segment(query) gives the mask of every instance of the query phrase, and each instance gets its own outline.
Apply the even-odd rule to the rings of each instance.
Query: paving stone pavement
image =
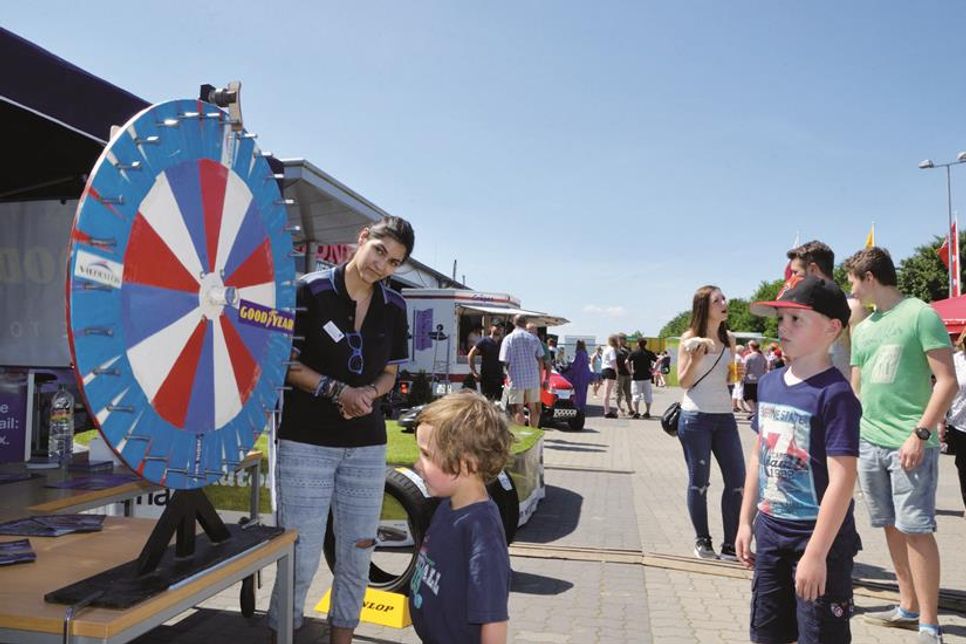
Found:
[[[547,431],[544,454],[548,495],[529,524],[518,531],[517,543],[628,549],[689,556],[693,537],[685,506],[686,476],[680,444],[662,433],[657,420],[605,419],[591,397],[591,413],[585,432]],[[540,559],[513,556],[514,576],[510,601],[510,642],[638,642],[643,643],[748,642],[750,584],[748,580],[629,564]],[[172,642],[180,644],[234,644],[269,640],[263,616],[275,571],[266,568],[256,602],[258,610],[250,621],[239,614],[237,585],[137,640],[141,644]],[[943,588],[966,590],[966,548],[961,548],[966,529],[953,459],[942,458],[939,496],[939,545],[943,555]],[[867,578],[891,580],[889,560],[882,534],[867,527],[865,510],[857,494],[856,516],[864,544],[856,569]],[[851,621],[854,643],[915,642],[915,634],[867,625],[859,614]],[[363,625],[357,631],[358,642],[418,642],[412,628],[399,630]],[[948,642],[966,642],[966,615],[947,612],[941,616]],[[322,617],[310,619],[295,639],[299,644],[329,641]],[[720,542],[720,514],[716,497],[721,491],[720,473],[713,467],[709,504],[712,532]],[[320,598],[332,580],[324,563],[309,593],[310,604]],[[657,389],[654,410],[659,413],[681,393],[676,389]],[[856,596],[857,612],[885,607],[884,601]],[[754,436],[743,419],[738,426],[747,453]],[[305,614],[314,614],[309,604]]]

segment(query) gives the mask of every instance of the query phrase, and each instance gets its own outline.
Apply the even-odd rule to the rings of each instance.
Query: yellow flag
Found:
[[[867,236],[865,243],[865,248],[870,248],[875,246],[875,232],[874,223],[873,223]]]

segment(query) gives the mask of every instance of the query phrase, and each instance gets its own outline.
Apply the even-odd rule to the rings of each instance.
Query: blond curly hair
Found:
[[[470,473],[479,474],[486,483],[495,478],[508,463],[511,457],[511,445],[515,439],[509,428],[509,424],[505,413],[484,397],[470,390],[450,394],[426,406],[418,415],[416,425],[427,424],[433,427],[430,443],[433,462],[448,474],[459,475],[465,462]]]

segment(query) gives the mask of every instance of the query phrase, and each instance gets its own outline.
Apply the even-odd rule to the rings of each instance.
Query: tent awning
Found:
[[[5,143],[11,160],[0,175],[0,201],[21,201],[33,199],[78,198],[81,193],[88,174],[109,138],[111,125],[123,125],[132,116],[149,105],[146,101],[87,72],[7,30],[0,27],[0,57],[9,73],[0,74],[0,122],[4,123]]]
[[[510,307],[490,306],[482,305],[457,303],[462,308],[479,312],[510,317],[520,314],[525,315],[539,326],[557,326],[570,322],[566,318],[550,315],[545,313]]]
[[[951,333],[961,333],[966,326],[966,295],[937,301],[930,303],[939,315],[947,329]]]

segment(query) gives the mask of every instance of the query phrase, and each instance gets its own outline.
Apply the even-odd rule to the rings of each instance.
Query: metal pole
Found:
[[[953,288],[954,284],[953,267],[955,263],[952,255],[954,247],[954,241],[951,236],[952,234],[952,220],[951,189],[950,164],[946,164],[947,186],[947,207],[948,213],[947,232],[949,260],[948,263],[948,289],[949,297],[953,297]]]

